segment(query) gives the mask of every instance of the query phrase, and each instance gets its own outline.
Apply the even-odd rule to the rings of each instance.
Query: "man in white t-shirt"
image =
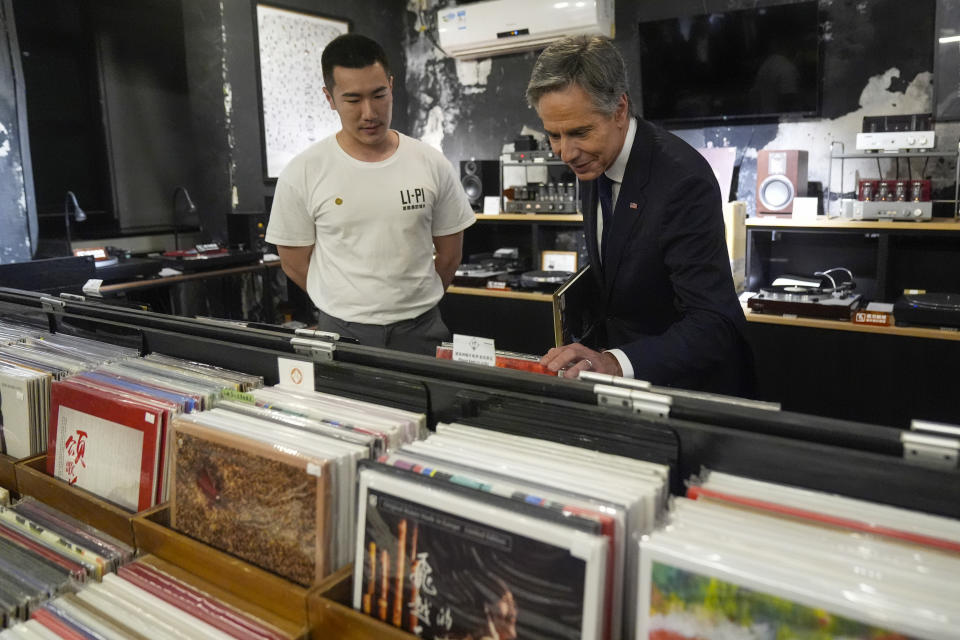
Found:
[[[323,52],[321,61],[327,101],[340,117],[342,129],[297,156],[280,172],[265,240],[278,246],[282,268],[291,280],[306,291],[320,312],[318,328],[354,338],[365,344],[433,355],[436,346],[450,335],[436,307],[461,260],[463,231],[476,219],[451,164],[436,149],[391,129],[393,79],[382,46],[358,34],[347,34],[334,39]]]

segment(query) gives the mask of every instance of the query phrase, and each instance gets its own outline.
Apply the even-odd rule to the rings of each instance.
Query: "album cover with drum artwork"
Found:
[[[575,557],[567,546],[512,533],[492,521],[481,522],[371,488],[366,494],[362,553],[363,567],[358,608],[371,616],[425,638],[477,640],[484,638],[580,638],[583,630],[587,560]]]

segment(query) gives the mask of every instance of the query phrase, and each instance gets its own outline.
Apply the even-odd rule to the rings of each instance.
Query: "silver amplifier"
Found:
[[[866,201],[854,200],[852,204],[851,218],[857,220],[901,220],[924,221],[932,219],[932,202],[926,201],[921,202],[905,201]]]

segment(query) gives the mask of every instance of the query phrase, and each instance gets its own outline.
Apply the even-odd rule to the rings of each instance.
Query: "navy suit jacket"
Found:
[[[622,348],[634,368],[635,377],[659,385],[745,396],[753,393],[753,356],[745,337],[745,319],[734,288],[726,245],[719,187],[710,166],[698,152],[676,136],[640,118],[607,237],[604,260],[600,259],[597,241],[597,181],[583,182],[585,234],[591,269],[597,279],[599,323],[584,342],[596,348]]]

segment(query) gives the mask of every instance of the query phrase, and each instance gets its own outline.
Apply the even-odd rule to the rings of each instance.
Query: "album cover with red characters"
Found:
[[[51,393],[51,415],[48,444],[47,470],[49,474],[90,492],[131,511],[144,510],[154,505],[159,479],[159,455],[166,418],[156,405],[65,381],[53,382]]]

